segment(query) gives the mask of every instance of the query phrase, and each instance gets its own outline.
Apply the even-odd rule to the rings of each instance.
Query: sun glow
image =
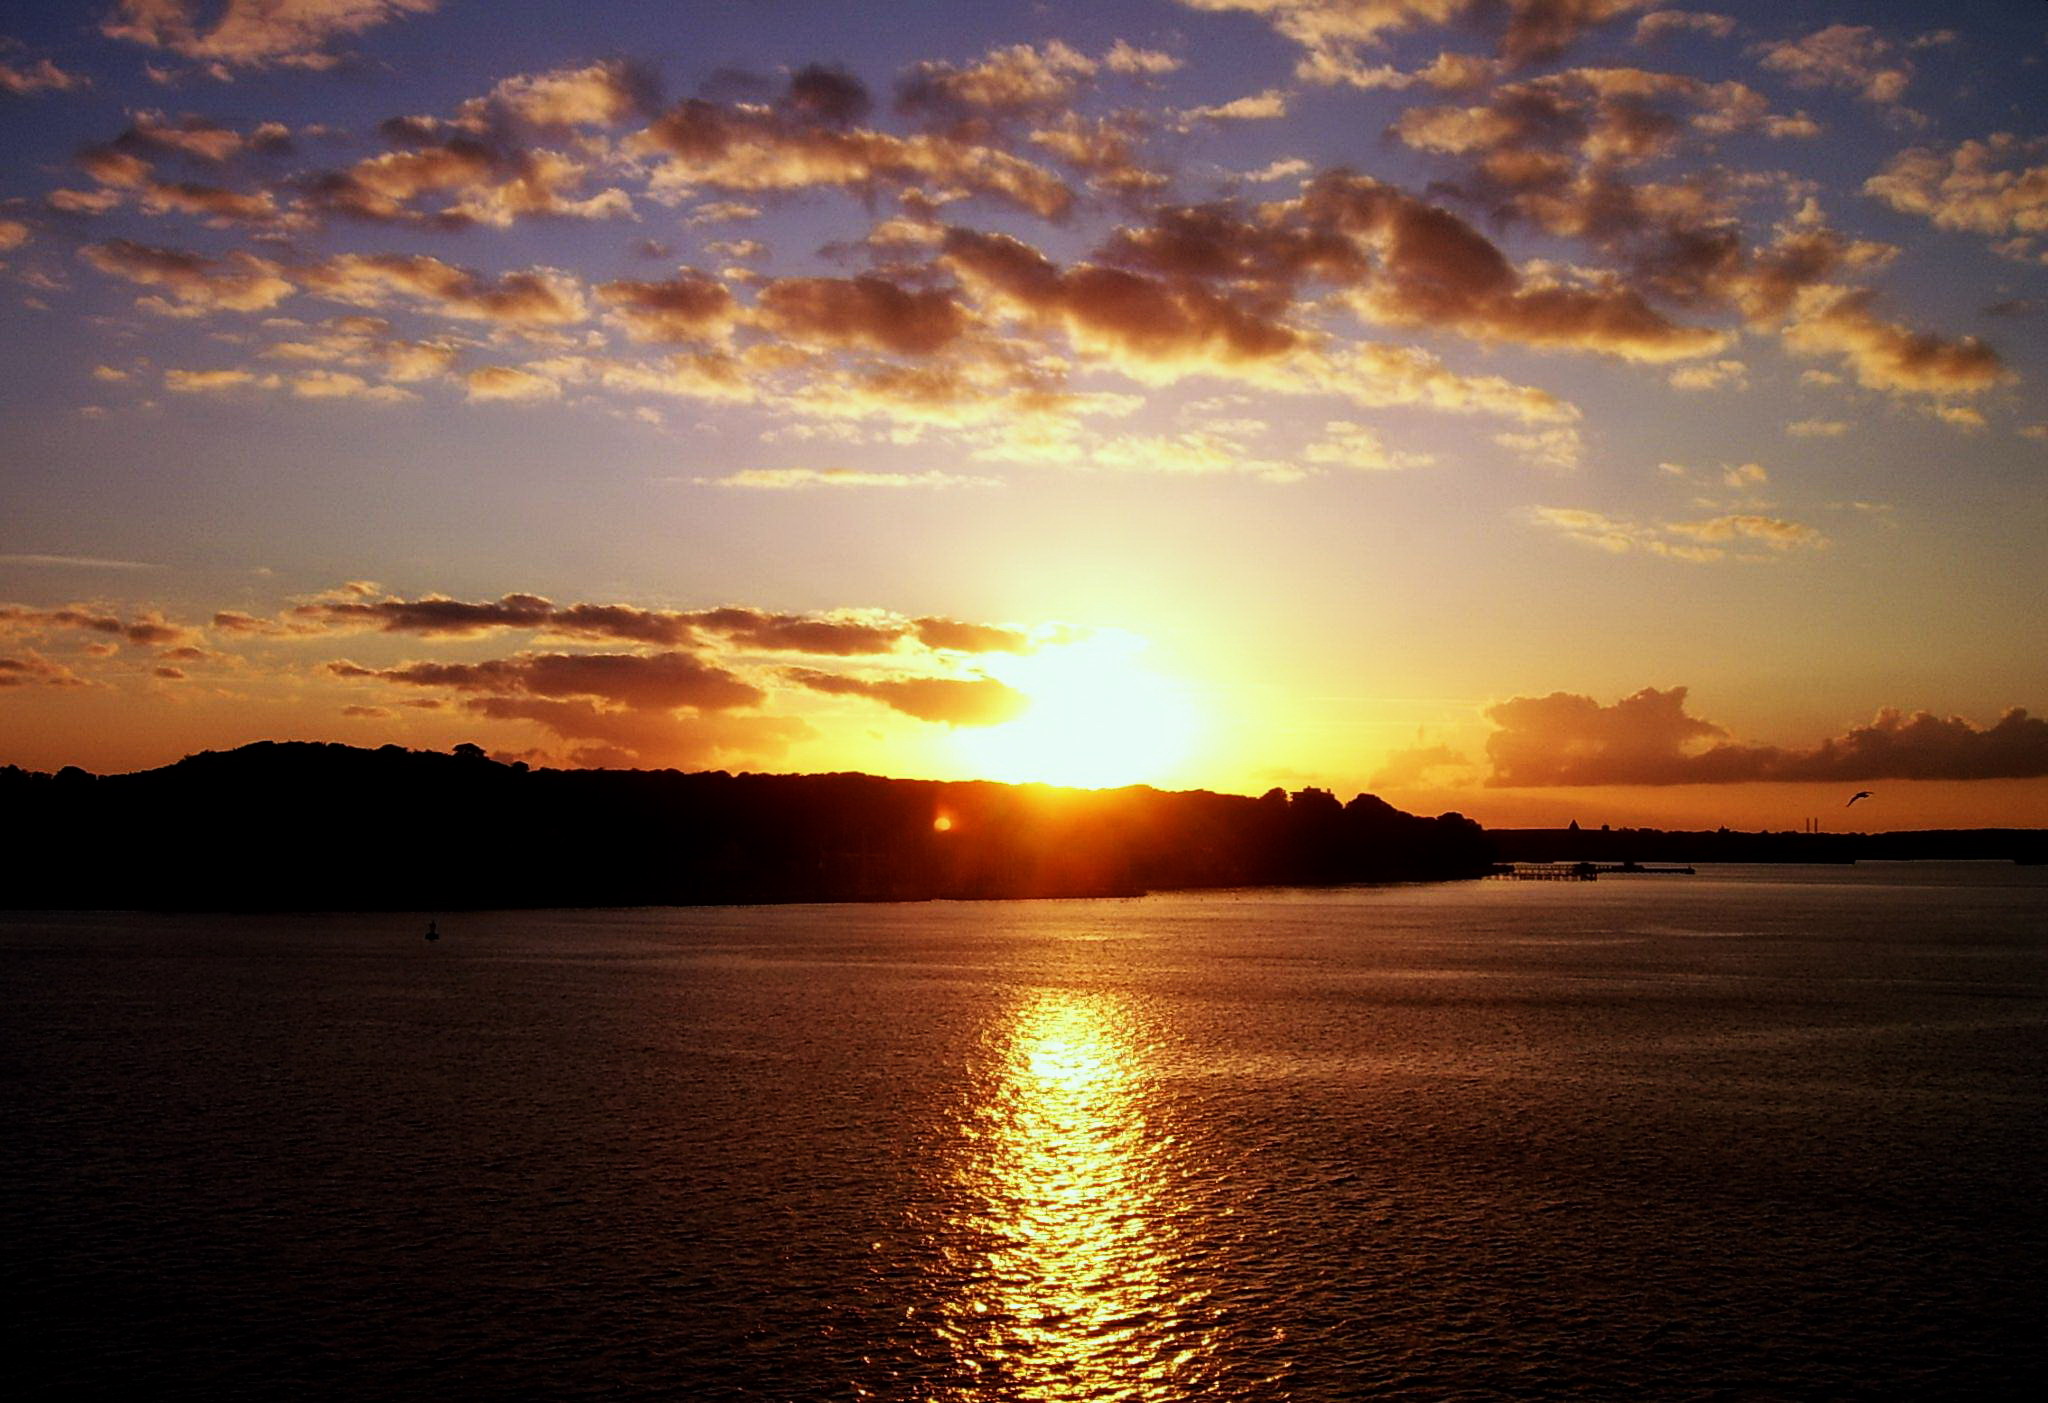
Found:
[[[1163,780],[1188,756],[1199,729],[1198,715],[1187,685],[1149,671],[1136,660],[1145,641],[1127,633],[1106,632],[1030,654],[989,660],[988,672],[1026,695],[1030,707],[1017,719],[991,727],[959,731],[954,741],[964,766],[974,777],[1015,783],[1036,782],[1075,787],[1102,788]]]

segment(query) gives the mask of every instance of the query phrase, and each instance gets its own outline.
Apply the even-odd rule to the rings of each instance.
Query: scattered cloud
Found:
[[[1799,39],[1762,44],[1756,49],[1765,68],[1787,76],[1797,87],[1830,88],[1852,92],[1873,104],[1898,104],[1914,73],[1913,65],[1894,45],[1868,26],[1834,24]]]
[[[183,57],[224,68],[280,65],[309,69],[329,69],[342,61],[331,45],[391,21],[434,10],[438,0],[229,0],[217,7],[194,0],[120,0],[114,12],[103,21],[100,31],[108,37],[173,52]]]
[[[1800,294],[1793,320],[1784,333],[1785,345],[1796,353],[1813,356],[1832,355],[1842,359],[1865,387],[1908,394],[1950,395],[1979,393],[2013,378],[2000,355],[1973,335],[1950,339],[1931,332],[1918,332],[1876,316],[1871,292],[1821,286]]]
[[[0,59],[0,92],[19,98],[51,92],[63,92],[91,86],[90,78],[62,69],[47,57],[24,66]]]
[[[1916,146],[1894,155],[1882,171],[1863,182],[1863,192],[1903,212],[1920,215],[1940,228],[2006,236],[2048,233],[2048,158],[2048,141],[2044,138],[2027,139],[2009,132],[1997,132],[1981,140],[1966,140],[1949,150]]]
[[[836,489],[862,488],[939,490],[963,487],[987,487],[999,485],[999,479],[933,470],[918,472],[871,471],[844,469],[777,468],[740,470],[723,476],[695,479],[704,485],[767,491],[796,491],[819,488]]]
[[[1755,562],[1771,558],[1772,554],[1827,546],[1827,538],[1816,528],[1794,521],[1752,513],[1731,513],[1703,519],[1642,523],[1580,508],[1536,507],[1531,515],[1538,524],[1558,532],[1568,539],[1614,554],[1638,553],[1694,563],[1733,560]],[[1744,547],[1763,547],[1763,554]]]

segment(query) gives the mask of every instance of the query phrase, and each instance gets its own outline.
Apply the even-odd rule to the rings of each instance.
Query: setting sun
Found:
[[[966,768],[978,777],[1009,782],[1040,782],[1065,786],[1099,788],[1160,781],[1188,757],[1200,727],[1195,707],[1186,685],[1145,669],[1137,659],[1144,641],[1128,634],[1110,632],[1029,654],[989,661],[989,672],[1028,697],[1029,707],[1015,721],[960,733],[954,742]]]

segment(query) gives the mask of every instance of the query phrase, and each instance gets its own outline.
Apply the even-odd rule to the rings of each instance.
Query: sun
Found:
[[[1039,782],[1068,787],[1102,788],[1161,781],[1187,757],[1199,728],[1196,708],[1186,685],[1144,669],[1137,659],[1145,641],[1129,634],[1107,631],[1024,655],[988,660],[988,671],[1029,698],[1029,707],[1019,718],[999,725],[957,732],[955,744],[964,768],[975,777],[1016,783]]]

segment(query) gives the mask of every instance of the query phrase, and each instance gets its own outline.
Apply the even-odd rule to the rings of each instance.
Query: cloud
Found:
[[[704,485],[766,491],[793,491],[817,488],[945,489],[963,487],[987,487],[1000,485],[998,479],[939,471],[899,472],[844,469],[777,468],[740,470],[720,477],[696,479]]]
[[[612,308],[631,336],[638,341],[672,343],[722,340],[728,337],[738,317],[738,306],[730,290],[713,276],[685,267],[673,278],[659,282],[622,280],[598,285],[594,290],[599,301]]]
[[[406,147],[359,160],[348,168],[317,173],[300,182],[309,207],[373,222],[427,222],[454,229],[476,224],[504,228],[529,215],[582,220],[631,217],[632,197],[614,186],[583,195],[592,170],[590,162],[560,151],[528,145],[476,118],[447,125],[432,119],[401,119],[385,125],[388,132],[410,142]],[[429,196],[442,200],[436,209],[416,207]]]
[[[1442,744],[1431,744],[1392,751],[1386,757],[1380,769],[1373,774],[1367,783],[1373,788],[1413,788],[1429,783],[1431,775],[1440,770],[1463,770],[1473,763],[1462,753]]]
[[[222,394],[250,388],[274,389],[282,385],[281,377],[274,375],[259,375],[250,371],[238,369],[189,370],[173,368],[164,371],[164,382],[167,389],[180,394]]]
[[[834,347],[855,347],[910,356],[932,355],[961,336],[970,324],[966,313],[950,292],[943,289],[909,290],[881,276],[865,275],[849,279],[806,277],[776,279],[763,286],[756,301],[761,324],[773,333],[802,342]]]
[[[825,694],[867,697],[919,720],[956,726],[989,726],[1015,719],[1028,708],[1028,697],[994,678],[961,679],[924,677],[872,679],[794,668],[785,670],[785,677],[805,687]]]
[[[1532,432],[1505,432],[1494,435],[1493,441],[1498,445],[1513,450],[1531,465],[1561,472],[1572,471],[1579,466],[1583,449],[1582,436],[1571,425]]]
[[[974,623],[941,617],[926,617],[913,621],[918,639],[931,649],[972,653],[1004,652],[1022,654],[1033,650],[1029,635],[1015,629]]]
[[[1588,31],[1643,6],[1648,0],[1297,0],[1181,0],[1191,8],[1213,11],[1242,11],[1263,15],[1279,32],[1308,51],[1300,66],[1305,76],[1318,70],[1357,64],[1357,49],[1380,46],[1391,34],[1467,21],[1498,30],[1499,53],[1512,64],[1535,63],[1555,58]]]
[[[2048,723],[2016,708],[1986,729],[1959,718],[1885,708],[1871,722],[1802,750],[1729,742],[1725,728],[1686,713],[1686,687],[1663,689],[1649,688],[1605,707],[1589,697],[1559,692],[1546,697],[1518,697],[1487,709],[1496,729],[1487,742],[1490,787],[1536,787],[1862,781],[1882,779],[1967,780],[2048,776]]]
[[[1799,295],[1793,320],[1783,335],[1787,348],[1808,356],[1834,355],[1844,360],[1864,387],[1894,392],[1945,395],[1978,393],[2014,378],[1997,352],[1976,337],[1947,338],[1882,320],[1872,310],[1872,293],[1819,285]]]
[[[837,127],[850,126],[866,117],[872,106],[872,99],[864,84],[844,68],[811,63],[793,73],[780,106],[799,121],[820,123]]]
[[[1249,95],[1218,104],[1184,109],[1179,114],[1184,124],[1199,121],[1242,121],[1273,120],[1285,117],[1288,109],[1287,94],[1279,89],[1267,89],[1257,94]]]
[[[331,43],[409,15],[432,12],[438,0],[228,0],[206,20],[201,0],[120,0],[117,9],[100,26],[107,37],[172,51],[186,58],[232,66],[282,65],[315,69],[331,68],[341,61],[329,48]]]
[[[915,65],[898,85],[897,104],[899,111],[955,118],[972,112],[1011,113],[1062,106],[1072,98],[1079,82],[1097,73],[1097,62],[1056,39],[1039,48],[1023,43],[993,50],[977,63],[964,67],[929,60]]]
[[[1720,360],[1703,364],[1681,367],[1673,370],[1667,378],[1672,387],[1684,391],[1710,391],[1724,388],[1742,390],[1749,388],[1745,363],[1733,360]]]
[[[1797,87],[1845,89],[1875,104],[1897,104],[1913,75],[1913,65],[1871,27],[1835,24],[1799,39],[1763,44],[1757,48],[1763,67],[1786,75]]]
[[[1324,437],[1303,449],[1303,456],[1309,463],[1366,471],[1400,470],[1429,465],[1435,461],[1432,454],[1386,449],[1372,428],[1349,421],[1328,421],[1324,427]]]
[[[1193,284],[1178,285],[1125,270],[1086,263],[1063,270],[1031,246],[1008,235],[955,228],[948,230],[944,246],[945,259],[975,294],[1033,322],[1061,328],[1085,349],[1117,359],[1121,366],[1148,365],[1161,368],[1223,366],[1277,357],[1303,343],[1300,334],[1276,318],[1273,310]]]
[[[2026,139],[2009,132],[1997,132],[1982,140],[1966,140],[1945,153],[1936,148],[1910,148],[1895,155],[1880,173],[1865,180],[1862,191],[1903,212],[1921,215],[1939,228],[1999,235],[2048,233],[2048,162],[2023,166],[2024,161],[2048,153],[2048,139]]]
[[[560,398],[562,385],[553,378],[514,367],[491,364],[471,370],[464,377],[467,388],[467,399],[472,403],[493,402],[529,403]]]
[[[62,687],[81,687],[91,685],[71,669],[32,650],[28,650],[17,656],[0,655],[0,689],[5,689],[38,685]]]
[[[1180,60],[1162,51],[1140,49],[1119,38],[1103,56],[1102,64],[1109,71],[1128,76],[1153,77],[1176,71],[1183,66]]]
[[[261,353],[264,359],[346,365],[374,370],[387,380],[407,384],[435,379],[448,372],[460,355],[458,348],[447,341],[419,342],[390,336],[391,324],[378,317],[353,314],[330,318],[310,330],[294,326],[295,339],[274,342]]]
[[[1447,328],[1476,339],[1597,352],[1640,361],[1666,361],[1712,353],[1728,343],[1723,331],[1677,324],[1648,304],[1638,292],[1609,280],[1586,285],[1534,280],[1520,273],[1493,243],[1455,215],[1371,179],[1339,173],[1318,178],[1303,197],[1312,218],[1359,238],[1377,255],[1378,273],[1361,282],[1351,296],[1352,305],[1368,318],[1397,325]]]
[[[276,263],[239,250],[219,258],[116,239],[104,243],[83,245],[78,256],[102,273],[141,285],[165,289],[172,299],[146,298],[137,304],[171,316],[202,316],[218,311],[264,311],[282,301],[295,290]]]
[[[1731,555],[1731,549],[1758,545],[1773,553],[1825,547],[1829,541],[1820,531],[1803,523],[1751,513],[1733,513],[1699,520],[1644,524],[1581,508],[1539,507],[1533,509],[1532,520],[1574,541],[1614,554],[1640,553],[1695,563],[1732,559],[1754,562],[1770,558],[1754,553]]]
[[[17,97],[33,96],[41,93],[70,91],[91,86],[89,77],[62,69],[46,57],[23,68],[10,62],[0,61],[0,92]]]
[[[377,680],[400,685],[466,693],[588,699],[636,710],[672,710],[685,707],[708,711],[759,706],[767,694],[734,674],[688,652],[527,654],[477,663],[414,662],[383,669],[367,668],[345,660],[327,663],[329,673],[348,680]]]
[[[361,583],[291,607],[272,620],[229,611],[215,614],[214,626],[232,632],[289,638],[362,631],[451,639],[475,639],[499,632],[520,631],[583,641],[609,640],[667,647],[704,647],[713,638],[736,650],[763,652],[795,652],[837,657],[885,654],[913,636],[933,647],[964,651],[1021,651],[1008,645],[1027,641],[1013,630],[938,618],[912,620],[877,611],[793,614],[732,605],[685,611],[653,610],[618,604],[578,603],[560,605],[535,594],[513,593],[494,601],[469,602],[439,595],[411,599],[381,594],[375,586]],[[930,642],[928,631],[949,641]]]
[[[578,281],[571,275],[544,266],[506,273],[494,278],[423,255],[344,253],[294,270],[309,291],[328,299],[366,307],[381,307],[398,300],[453,319],[491,322],[512,327],[556,327],[584,321],[589,315]]]
[[[1262,206],[1250,214],[1223,204],[1156,210],[1147,226],[1117,230],[1103,250],[1106,260],[1172,280],[1165,289],[1176,297],[1189,284],[1233,289],[1234,302],[1294,335],[1285,313],[1302,284],[1319,280],[1339,287],[1348,306],[1372,323],[1449,330],[1484,343],[1503,341],[1656,362],[1711,353],[1727,342],[1723,331],[1678,325],[1610,276],[1564,281],[1556,273],[1520,270],[1488,239],[1460,217],[1389,185],[1344,171],[1332,171],[1311,181],[1299,199]]]
[[[769,109],[688,99],[672,107],[627,141],[628,151],[654,160],[651,187],[657,197],[683,197],[703,187],[738,193],[789,191],[830,186],[864,192],[883,186],[903,187],[931,181],[1004,200],[1044,218],[1062,219],[1073,205],[1072,191],[1050,171],[991,145],[948,134],[922,133],[905,137],[861,127],[843,127],[787,106]]]
[[[1028,140],[1088,176],[1092,187],[1127,196],[1139,196],[1169,185],[1171,177],[1146,165],[1137,154],[1137,138],[1142,128],[1141,120],[1127,112],[1099,118],[1066,111],[1055,120],[1030,132]]]
[[[1719,13],[1675,10],[1659,10],[1645,15],[1637,22],[1633,41],[1640,45],[1656,44],[1672,36],[1695,34],[1721,39],[1731,38],[1737,26],[1733,17]]]
[[[811,727],[800,719],[726,712],[683,714],[659,711],[611,710],[583,698],[562,700],[523,696],[480,696],[466,698],[461,705],[470,714],[496,720],[533,722],[563,739],[595,741],[599,744],[572,752],[570,762],[587,766],[641,765],[698,768],[733,759],[753,765],[781,754],[791,742],[811,734]]]
[[[6,565],[124,571],[151,570],[162,568],[152,563],[59,554],[7,553],[0,555],[0,565]]]
[[[655,79],[645,70],[626,60],[614,60],[572,69],[567,68],[504,79],[492,90],[490,101],[523,122],[542,128],[565,128],[618,125],[637,115],[652,113],[659,105]]]
[[[60,630],[82,631],[140,647],[190,646],[204,637],[197,629],[168,620],[160,611],[146,610],[125,621],[118,615],[90,605],[74,604],[51,609],[17,605],[0,605],[0,636],[20,635],[41,636]]]
[[[1810,418],[1790,423],[1786,427],[1786,434],[1795,437],[1840,437],[1849,431],[1850,425],[1843,421],[1817,418]]]

